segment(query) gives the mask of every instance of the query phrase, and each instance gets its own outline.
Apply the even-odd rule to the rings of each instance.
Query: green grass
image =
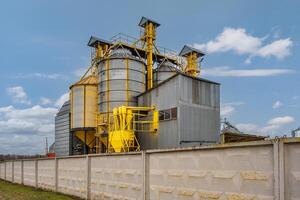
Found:
[[[47,191],[39,190],[38,190],[34,188],[21,185],[17,184],[13,184],[2,180],[0,180],[0,200],[80,200],[79,198],[67,196],[65,195]]]

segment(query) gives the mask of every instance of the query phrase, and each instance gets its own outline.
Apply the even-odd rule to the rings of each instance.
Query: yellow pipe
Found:
[[[155,29],[153,25],[153,23],[149,22],[145,27],[145,33],[147,48],[147,88],[150,89],[153,87],[153,43],[155,39]]]
[[[189,75],[194,77],[197,76],[197,53],[195,52],[191,52],[187,57],[187,62],[186,73]]]

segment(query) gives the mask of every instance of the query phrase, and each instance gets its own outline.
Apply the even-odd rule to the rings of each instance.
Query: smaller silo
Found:
[[[96,126],[97,104],[97,78],[95,75],[91,75],[77,82],[70,87],[71,92],[70,93],[71,111],[70,109],[71,117],[71,133],[77,137],[86,144],[84,147],[84,153],[88,153],[95,145],[95,138]]]
[[[160,64],[154,71],[154,86],[156,86],[164,81],[177,74],[178,73],[178,69],[174,68],[172,63],[168,61],[165,61],[161,63]]]

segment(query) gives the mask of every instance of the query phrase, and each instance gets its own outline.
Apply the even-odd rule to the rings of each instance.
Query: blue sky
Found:
[[[281,1],[277,0],[255,1],[240,1],[236,0],[218,1],[137,1],[73,1],[69,0],[43,1],[11,1],[0,2],[0,67],[1,71],[0,98],[0,153],[41,153],[44,149],[44,137],[47,136],[52,142],[54,137],[54,116],[62,102],[66,99],[69,85],[78,79],[78,73],[89,65],[90,50],[86,45],[91,34],[106,39],[120,32],[137,37],[139,33],[138,22],[142,16],[151,17],[162,24],[157,31],[157,44],[178,51],[187,43],[206,52],[201,76],[221,83],[221,114],[244,131],[271,136],[289,134],[291,129],[296,128],[300,125],[300,94],[299,61],[300,52],[299,1]]]

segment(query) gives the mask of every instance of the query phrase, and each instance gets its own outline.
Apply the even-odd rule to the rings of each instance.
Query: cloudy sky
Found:
[[[62,103],[67,99],[68,85],[78,79],[78,75],[89,65],[90,50],[86,45],[91,34],[108,40],[119,31],[138,38],[139,32],[138,23],[141,16],[146,16],[154,19],[161,23],[158,32],[158,45],[179,51],[185,43],[206,52],[201,76],[221,83],[221,114],[243,131],[265,135],[275,136],[289,134],[292,129],[300,126],[300,80],[299,76],[300,40],[299,13],[300,1],[294,0],[286,1],[272,0],[260,1],[256,0],[250,1],[231,0],[223,1],[142,1],[138,0],[126,1],[108,1],[104,3],[95,0],[85,1],[58,0],[38,1],[19,1],[9,0],[0,3],[0,108],[0,153],[16,153],[23,154],[42,153],[44,149],[44,141],[47,136],[52,143],[54,136],[54,117]]]

